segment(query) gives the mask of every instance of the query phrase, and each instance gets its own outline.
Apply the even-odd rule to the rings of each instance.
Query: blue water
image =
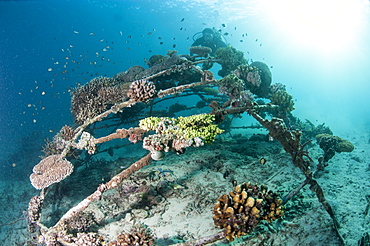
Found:
[[[222,30],[229,44],[244,52],[246,58],[265,62],[272,67],[273,81],[285,84],[289,93],[294,96],[296,110],[292,112],[302,119],[309,119],[316,124],[326,123],[337,135],[358,131],[369,136],[370,113],[369,104],[370,80],[370,22],[369,1],[352,1],[361,5],[361,10],[356,16],[361,18],[352,26],[347,26],[342,23],[341,34],[336,38],[338,42],[350,36],[347,42],[333,50],[330,44],[319,45],[325,33],[317,36],[311,35],[312,41],[300,39],[301,31],[308,27],[302,24],[296,31],[294,27],[284,26],[275,19],[287,15],[265,7],[268,1],[219,1],[216,5],[209,1],[150,1],[146,0],[102,1],[59,1],[34,1],[0,1],[0,89],[1,95],[0,110],[0,170],[2,178],[27,178],[33,165],[37,163],[41,148],[46,138],[51,139],[63,125],[71,125],[73,121],[70,111],[70,90],[80,84],[84,84],[95,76],[112,76],[134,65],[146,66],[144,61],[154,54],[166,54],[168,50],[176,49],[180,54],[187,54],[193,35],[207,27],[215,27]],[[351,24],[350,17],[346,22]],[[343,14],[343,19],[349,18]]]

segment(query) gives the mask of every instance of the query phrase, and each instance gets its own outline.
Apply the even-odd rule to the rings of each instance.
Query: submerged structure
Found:
[[[155,235],[149,226],[143,224],[132,209],[140,208],[151,214],[155,207],[164,202],[173,194],[181,196],[181,191],[186,188],[184,179],[173,179],[174,171],[160,168],[142,177],[137,173],[153,161],[160,161],[170,157],[169,152],[186,157],[188,148],[203,148],[222,140],[223,135],[230,133],[233,118],[246,112],[258,122],[245,128],[265,128],[268,132],[267,138],[271,142],[278,142],[289,156],[291,161],[304,175],[306,180],[286,194],[280,194],[250,180],[239,180],[240,186],[234,181],[233,190],[217,187],[223,195],[206,205],[214,208],[210,216],[219,230],[217,234],[186,240],[175,245],[205,245],[225,238],[230,241],[251,233],[260,224],[281,219],[289,207],[285,205],[307,184],[331,218],[339,240],[343,242],[335,212],[330,204],[325,198],[323,189],[315,179],[336,152],[353,151],[353,144],[333,135],[329,128],[305,123],[292,115],[294,100],[281,83],[273,83],[270,68],[264,62],[254,62],[250,64],[242,52],[230,46],[218,49],[213,58],[208,55],[210,51],[201,47],[191,47],[194,56],[180,55],[171,50],[166,56],[154,55],[149,60],[147,69],[140,66],[134,66],[112,77],[98,77],[73,91],[71,111],[77,126],[64,126],[44,148],[45,156],[34,168],[30,177],[32,185],[42,191],[30,201],[28,211],[28,229],[34,236],[33,243],[45,245],[159,245],[164,239]],[[76,172],[85,172],[93,154],[104,152],[113,157],[128,145],[140,145],[148,152],[139,160],[128,159],[113,167],[111,173],[100,180],[94,180],[101,184],[96,187],[89,187],[92,193],[55,218],[42,218],[45,204],[59,202],[58,192],[53,186],[74,181],[71,177]],[[90,208],[96,204],[104,212],[115,208],[102,205],[105,194],[113,199],[127,201],[126,210],[130,210],[134,222],[130,231],[122,231],[121,235],[113,239],[99,233],[102,227],[107,228],[110,222]],[[156,105],[170,99],[178,98],[198,98],[197,102],[188,105],[177,102],[162,110],[157,110]],[[317,161],[310,157],[308,148],[316,134],[319,146],[325,151]],[[214,167],[222,171],[224,179],[230,175],[222,163],[214,161]],[[215,62],[223,68],[217,73],[221,78],[217,80],[210,70]],[[89,186],[91,178],[83,174],[79,179],[80,185]],[[113,146],[107,144],[118,139],[127,139],[129,143]],[[180,112],[195,110],[203,113],[179,117]],[[139,194],[134,202],[127,199],[133,194]],[[114,196],[109,195],[112,190],[116,191]],[[132,160],[131,165],[126,165],[128,160]],[[136,174],[135,179],[129,177]]]

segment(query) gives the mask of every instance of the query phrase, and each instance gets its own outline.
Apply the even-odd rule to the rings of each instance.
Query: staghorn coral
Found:
[[[284,212],[284,208],[282,205],[282,200],[278,198],[277,194],[269,190],[264,186],[251,185],[250,183],[243,183],[243,184],[235,186],[234,191],[229,192],[229,195],[225,194],[220,197],[214,207],[213,214],[214,214],[213,218],[215,225],[222,229],[225,228],[226,237],[229,241],[233,241],[235,238],[251,232],[258,224],[262,220],[266,220],[268,223],[283,216]]]
[[[229,74],[239,66],[247,63],[247,61],[244,57],[244,56],[243,52],[237,50],[233,47],[232,46],[228,46],[228,47],[218,49],[215,54],[215,58],[218,59],[218,63],[221,64],[222,68],[218,73],[221,77],[224,77]]]
[[[43,189],[51,185],[51,184],[59,182],[65,178],[72,173],[73,169],[73,165],[68,161],[64,159],[59,155],[52,155],[47,157],[42,160],[33,168],[33,172],[30,176],[31,184],[37,189]]]
[[[110,246],[133,246],[131,245],[140,246],[147,246],[154,245],[155,238],[151,231],[146,225],[142,224],[138,224],[133,226],[130,233],[124,233],[118,236],[116,241],[111,242],[107,245]]]
[[[117,103],[123,102],[127,99],[125,96],[128,89],[126,85],[118,85],[116,80],[112,78],[104,77],[98,77],[93,79],[86,84],[82,86],[75,89],[72,93],[71,111],[74,118],[74,121],[78,124],[82,124],[85,120],[90,119],[96,116],[105,111],[109,107]]]
[[[207,57],[212,51],[212,49],[208,47],[202,46],[191,46],[189,49],[191,54],[195,54],[200,57]]]
[[[137,80],[131,83],[130,88],[127,94],[128,97],[133,100],[139,102],[143,102],[151,99],[156,95],[155,84],[150,81],[144,80],[146,79],[140,79],[142,80]]]

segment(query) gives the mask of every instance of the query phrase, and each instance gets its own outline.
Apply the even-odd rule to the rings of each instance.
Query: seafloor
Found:
[[[213,207],[220,196],[231,191],[233,187],[232,181],[264,184],[282,196],[299,186],[305,177],[298,168],[293,165],[289,156],[276,141],[265,141],[263,137],[253,141],[249,140],[252,134],[241,133],[220,136],[213,144],[197,148],[189,148],[182,156],[171,152],[161,161],[152,161],[150,165],[135,173],[121,184],[118,189],[110,190],[104,194],[102,199],[91,204],[87,210],[93,212],[96,221],[90,230],[95,230],[108,241],[112,241],[123,232],[128,232],[134,223],[145,223],[157,238],[156,245],[169,245],[211,235],[221,231],[213,224],[212,213]],[[369,147],[369,137],[362,135],[342,136],[355,144],[355,150],[350,153],[338,153],[329,161],[329,165],[317,180],[323,189],[327,200],[332,206],[341,226],[339,230],[347,245],[357,245],[364,233],[369,230],[369,203],[367,199],[370,182],[369,177],[370,161],[366,151]],[[283,218],[270,224],[262,223],[250,234],[230,243],[226,240],[220,241],[212,245],[341,245],[330,217],[309,187],[306,187],[286,204],[286,211]],[[48,189],[41,220],[47,226],[51,226],[69,209],[94,191],[100,183],[106,182],[111,177],[147,153],[140,143],[116,150],[112,158],[106,153],[94,156],[88,163],[81,164],[74,173],[66,179]],[[30,238],[24,214],[31,196],[38,194],[31,186],[28,180],[9,182],[1,182],[0,210],[6,212],[2,214],[0,230],[0,245],[29,245]],[[315,144],[311,144],[308,149],[312,158],[316,161],[322,154],[322,150]],[[259,163],[262,157],[268,161],[264,164]],[[158,172],[165,169],[171,172]]]

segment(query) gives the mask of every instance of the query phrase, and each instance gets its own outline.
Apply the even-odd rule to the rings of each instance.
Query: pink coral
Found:
[[[253,70],[249,72],[248,71],[247,77],[247,81],[253,84],[254,86],[259,87],[261,84],[261,78],[259,73],[258,70],[255,69]]]

